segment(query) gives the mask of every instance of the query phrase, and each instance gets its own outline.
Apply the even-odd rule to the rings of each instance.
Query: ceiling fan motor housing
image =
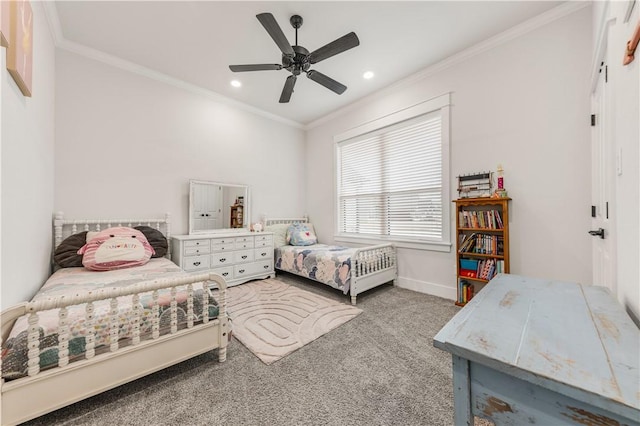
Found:
[[[292,58],[284,54],[282,56],[282,63],[283,67],[291,72],[295,75],[299,75],[300,73],[309,69],[310,65],[308,61],[308,57],[309,51],[305,48],[301,46],[292,46],[292,47],[296,55]]]

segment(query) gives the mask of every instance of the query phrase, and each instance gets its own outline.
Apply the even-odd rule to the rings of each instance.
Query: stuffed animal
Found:
[[[142,265],[148,262],[151,257],[155,252],[142,232],[128,227],[114,227],[103,230],[92,236],[83,247],[79,249],[77,253],[83,255],[82,262],[83,266],[88,269],[98,271],[104,271]]]

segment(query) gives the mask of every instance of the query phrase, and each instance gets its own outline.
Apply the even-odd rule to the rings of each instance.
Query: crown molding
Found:
[[[64,39],[56,7],[55,2],[51,1],[42,1],[45,17],[51,34],[55,45],[58,46],[59,42]]]
[[[151,69],[75,42],[67,40],[63,34],[54,1],[43,2],[45,6],[45,13],[56,47],[87,58],[163,83],[215,101],[295,128],[302,129],[305,127],[300,123],[279,116],[222,95],[218,93]]]
[[[45,15],[56,47],[89,58],[181,89],[289,126],[305,130],[310,130],[357,108],[361,107],[374,100],[387,96],[392,92],[411,85],[475,56],[501,45],[591,5],[589,1],[568,1],[554,8],[439,62],[357,101],[324,116],[306,125],[265,111],[222,95],[218,93],[167,75],[81,44],[69,41],[64,37],[54,1],[44,1]]]
[[[361,107],[373,101],[384,97],[397,90],[407,87],[480,54],[495,48],[566,16],[574,13],[590,5],[590,1],[567,1],[567,2],[507,30],[460,52],[378,91],[314,121],[304,126],[304,130],[308,131],[342,115],[348,112]]]

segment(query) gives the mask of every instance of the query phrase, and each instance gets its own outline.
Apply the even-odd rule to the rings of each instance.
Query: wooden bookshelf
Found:
[[[457,294],[456,305],[463,306],[487,283],[497,274],[510,272],[509,246],[509,227],[508,204],[511,198],[463,198],[454,200],[456,207],[456,270]]]
[[[243,215],[244,206],[239,204],[231,206],[230,217],[230,228],[241,228],[244,226]]]

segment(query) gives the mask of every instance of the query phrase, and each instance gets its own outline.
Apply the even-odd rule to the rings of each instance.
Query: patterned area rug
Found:
[[[271,364],[357,316],[362,310],[351,305],[343,304],[294,287],[275,279],[265,279],[230,287],[227,292],[228,312],[232,322],[233,335],[267,365]]]

